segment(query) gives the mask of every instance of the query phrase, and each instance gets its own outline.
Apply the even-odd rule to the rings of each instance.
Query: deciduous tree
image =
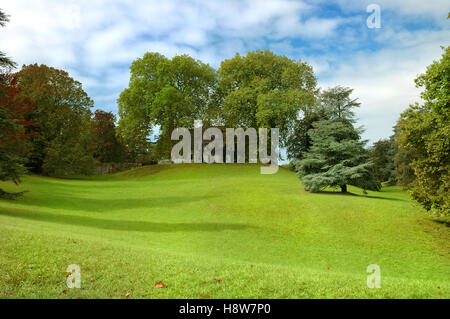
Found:
[[[416,86],[424,89],[421,96],[424,101],[422,105],[416,103],[403,112],[398,123],[399,134],[397,140],[399,151],[413,155],[410,166],[414,171],[416,178],[411,186],[411,195],[428,210],[441,214],[447,214],[450,210],[450,138],[450,47],[447,47],[444,52],[440,61],[433,62],[424,74],[419,75],[415,80]]]
[[[36,129],[37,134],[31,138],[31,153],[27,164],[34,172],[41,172],[48,175],[61,175],[87,173],[93,170],[95,163],[93,158],[92,131],[90,123],[92,114],[90,109],[94,104],[82,87],[81,83],[73,79],[67,72],[43,65],[33,65],[24,65],[20,71],[16,73],[18,84],[22,91],[35,105],[34,109],[29,115],[29,119],[38,125]]]
[[[394,163],[395,149],[393,137],[389,139],[380,139],[374,143],[370,150],[370,157],[374,165],[374,169],[377,175],[377,179],[381,182],[387,182],[391,185],[395,185],[394,167]]]
[[[145,149],[148,144],[148,139],[154,127],[158,127],[160,132],[158,142],[159,157],[169,158],[172,143],[170,136],[173,129],[177,127],[183,127],[192,128],[195,120],[211,121],[210,117],[210,109],[216,107],[212,103],[216,91],[217,81],[215,70],[208,65],[187,55],[176,56],[170,60],[159,53],[146,53],[143,57],[134,61],[131,66],[131,76],[128,88],[123,91],[118,99],[120,120],[119,121],[118,133],[129,149],[133,150],[140,149]]]
[[[12,180],[17,185],[20,181],[21,175],[25,173],[24,160],[27,150],[26,144],[23,142],[33,134],[25,132],[25,127],[33,126],[32,121],[26,120],[26,116],[32,109],[32,105],[28,98],[21,96],[21,91],[17,86],[16,79],[9,75],[5,74],[0,74],[0,181]],[[0,197],[14,197],[14,194],[7,193],[0,189]]]
[[[268,128],[275,127],[280,128],[280,136],[282,144],[286,146],[289,136],[293,131],[300,112],[312,107],[315,101],[314,96],[316,89],[316,80],[311,66],[301,61],[295,61],[283,56],[278,56],[267,50],[250,52],[245,56],[236,54],[234,58],[223,61],[218,72],[219,76],[219,86],[224,98],[222,106],[222,116],[227,127],[235,127],[252,128],[264,127]]]
[[[96,110],[94,114],[93,121],[94,134],[93,143],[95,148],[93,156],[103,163],[114,162],[121,162],[124,158],[124,151],[116,136],[116,116],[111,112],[107,112],[100,110]]]

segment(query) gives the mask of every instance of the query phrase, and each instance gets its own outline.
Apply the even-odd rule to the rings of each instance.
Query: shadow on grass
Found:
[[[44,199],[25,201],[21,201],[20,204],[27,206],[47,207],[48,208],[65,210],[97,212],[111,212],[120,210],[131,209],[146,208],[150,209],[159,207],[166,208],[182,205],[185,205],[192,202],[208,201],[214,198],[215,196],[208,195],[198,196],[164,196],[140,198],[113,199],[109,198],[105,199],[78,197],[64,192],[52,191],[52,197],[48,199]]]
[[[343,193],[338,191],[334,192],[335,191],[320,191],[316,193],[318,194],[337,195],[346,196],[350,196],[364,198],[379,199],[397,201],[405,201],[402,199],[395,198],[380,196],[364,195],[352,193],[350,192]]]
[[[154,222],[140,221],[118,220],[109,220],[82,216],[68,215],[60,215],[45,213],[38,213],[22,211],[8,211],[6,212],[0,212],[0,215],[47,222],[70,225],[90,227],[99,229],[125,231],[150,232],[200,232],[204,231],[209,232],[214,232],[228,230],[241,230],[255,227],[250,225],[234,223],[176,223]]]
[[[19,198],[24,194],[28,192],[27,190],[18,192],[6,192],[1,189],[0,190],[0,199],[13,200],[15,200]]]
[[[438,219],[431,219],[433,222],[443,225],[447,227],[450,227],[450,222],[448,221],[446,221]]]
[[[86,181],[118,180],[122,179],[139,178],[154,175],[163,171],[173,168],[173,165],[167,165],[156,164],[152,165],[147,165],[135,168],[127,169],[114,172],[116,173],[97,175],[73,175],[54,177],[57,179],[65,180]]]

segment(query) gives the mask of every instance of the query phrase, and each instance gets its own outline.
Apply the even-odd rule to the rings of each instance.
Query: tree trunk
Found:
[[[341,187],[341,191],[342,193],[346,193],[347,191],[347,185],[346,184],[339,186]]]

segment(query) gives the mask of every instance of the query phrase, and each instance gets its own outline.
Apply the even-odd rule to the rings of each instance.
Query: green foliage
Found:
[[[313,123],[323,120],[328,120],[331,118],[332,112],[331,108],[323,103],[321,97],[321,92],[319,91],[312,107],[307,107],[302,113],[302,117],[295,120],[294,128],[288,139],[286,144],[287,148],[287,156],[291,159],[302,159],[307,151],[308,152],[311,146],[311,139],[308,133],[309,130],[313,128]]]
[[[324,91],[317,90],[315,100],[313,105],[302,109],[302,117],[295,120],[292,132],[289,136],[286,144],[288,157],[292,159],[302,159],[311,146],[311,139],[308,133],[309,130],[313,128],[313,123],[321,120],[340,119],[344,119],[351,122],[354,122],[354,117],[353,108],[360,106],[360,103],[355,99],[351,99],[350,96],[353,91],[353,89],[338,86]]]
[[[89,150],[90,144],[77,142],[73,143],[66,143],[62,144],[57,140],[52,140],[46,148],[46,155],[42,167],[43,174],[51,176],[82,175],[89,175],[93,174],[95,168],[96,162]]]
[[[297,159],[294,163],[298,174],[306,189],[312,192],[316,192],[327,187],[340,187],[342,192],[347,192],[347,184],[357,185],[364,189],[379,190],[381,186],[377,179],[374,164],[370,161],[368,151],[364,148],[366,141],[359,140],[361,131],[353,128],[354,116],[353,108],[361,106],[357,99],[350,98],[353,89],[339,86],[318,92],[314,107],[305,112],[303,119],[297,121],[297,126],[289,141],[287,150],[289,156]]]
[[[356,130],[350,122],[343,119],[318,121],[313,124],[314,128],[309,131],[312,143],[310,150],[302,159],[295,162],[297,172],[306,190],[316,192],[327,187],[340,187],[343,193],[347,191],[347,184],[357,185],[364,189],[379,190],[381,185],[376,181],[373,171],[373,164],[369,159],[368,151],[364,147],[366,141],[360,141],[360,131]]]
[[[398,128],[398,121],[397,124],[394,128],[393,143],[393,147],[395,151],[394,160],[394,175],[397,185],[401,186],[406,189],[410,187],[416,178],[414,171],[410,165],[414,157],[414,151],[400,147],[399,146],[399,136],[400,132]]]
[[[116,137],[116,118],[113,113],[100,110],[96,110],[94,114],[93,123],[94,136],[93,137],[93,144],[95,148],[94,153],[94,157],[103,163],[116,162],[122,162],[125,158],[125,153],[124,149]]]
[[[23,165],[25,156],[27,152],[25,141],[31,135],[25,133],[25,128],[33,124],[31,121],[24,120],[26,116],[32,109],[32,105],[28,99],[21,97],[21,91],[16,84],[16,79],[6,74],[0,74],[0,181],[12,180],[16,184],[20,183],[20,178],[26,171]],[[0,189],[0,197],[10,197],[14,195],[5,192]]]
[[[315,115],[309,115],[295,121],[293,132],[289,137],[287,143],[287,154],[288,158],[293,159],[302,159],[307,151],[308,152],[311,146],[311,138],[308,133],[309,130],[313,128],[313,123],[321,120],[320,117],[314,114]]]
[[[24,94],[36,105],[28,117],[37,124],[35,129],[37,134],[30,139],[31,145],[31,152],[27,165],[35,172],[41,172],[48,175],[65,175],[88,170],[79,168],[93,161],[92,157],[93,149],[92,144],[91,109],[93,102],[82,88],[82,84],[70,77],[67,72],[43,65],[24,65],[16,75],[19,80],[18,84]]]
[[[143,57],[136,60],[132,63],[129,87],[122,92],[118,100],[120,119],[118,129],[118,133],[121,139],[131,151],[140,154],[148,152],[148,139],[154,126],[158,126],[161,133],[158,140],[159,157],[169,158],[172,144],[170,137],[172,130],[177,127],[183,127],[192,128],[195,120],[210,121],[209,116],[212,112],[215,90],[217,84],[216,73],[214,69],[207,65],[186,55],[176,56],[171,60],[158,53],[146,53]]]
[[[428,210],[441,214],[447,214],[450,210],[449,195],[450,181],[450,100],[450,47],[447,47],[440,61],[436,61],[428,67],[426,73],[418,76],[415,81],[417,86],[424,89],[420,97],[425,101],[423,105],[416,104],[411,106],[402,114],[398,123],[398,135],[397,140],[399,152],[411,155],[409,165],[416,177],[411,186],[411,195]]]
[[[280,131],[280,137],[282,144],[286,144],[290,134],[294,129],[300,111],[306,112],[315,102],[314,94],[316,90],[316,80],[311,66],[304,62],[292,60],[283,56],[278,56],[267,50],[250,52],[245,57],[238,54],[233,58],[223,61],[218,71],[220,91],[223,97],[222,116],[225,126],[230,127],[256,128],[261,127],[278,127]]]
[[[370,157],[374,165],[374,169],[376,173],[376,178],[381,182],[386,182],[390,185],[395,185],[396,183],[394,173],[394,157],[396,152],[393,138],[389,139],[381,139],[373,144],[370,150]]]
[[[347,87],[337,86],[320,92],[318,99],[319,104],[321,112],[323,112],[328,119],[344,119],[354,123],[354,114],[353,109],[360,106],[360,103],[355,99],[351,99],[350,96],[354,90]]]
[[[117,134],[130,153],[144,157],[149,151],[149,137],[156,126],[159,131],[157,145],[152,149],[160,158],[168,158],[173,144],[170,138],[172,130],[177,127],[192,128],[195,120],[202,120],[204,126],[224,125],[230,127],[276,127],[280,129],[281,142],[286,145],[299,124],[297,120],[300,112],[309,113],[315,105],[316,81],[311,67],[307,63],[293,61],[285,57],[277,56],[269,51],[255,51],[244,57],[237,55],[232,59],[223,61],[218,72],[207,65],[186,55],[177,56],[170,60],[158,53],[146,53],[143,58],[135,60],[130,68],[131,72],[129,87],[122,92],[118,100],[120,120]]]

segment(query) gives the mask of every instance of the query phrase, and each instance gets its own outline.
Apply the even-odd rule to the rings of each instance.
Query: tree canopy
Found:
[[[387,182],[391,185],[395,185],[396,181],[394,174],[394,158],[396,151],[393,136],[389,139],[380,139],[374,143],[370,150],[370,157],[374,165],[374,169],[377,175],[377,179],[381,182]]]
[[[411,195],[428,210],[431,210],[439,214],[447,214],[450,210],[449,195],[450,181],[450,88],[450,46],[444,50],[441,60],[432,63],[424,74],[419,75],[415,80],[416,86],[424,89],[421,96],[424,101],[422,105],[417,104],[412,105],[401,115],[397,125],[398,132],[397,141],[399,152],[410,155],[409,166],[414,172],[415,179],[410,183]]]
[[[147,148],[148,140],[154,129],[158,129],[159,133],[156,150],[160,157],[168,157],[172,145],[170,134],[175,127],[193,128],[194,120],[202,120],[204,126],[223,125],[228,127],[257,128],[266,128],[277,127],[280,131],[281,142],[285,144],[294,133],[297,122],[302,112],[308,113],[315,103],[316,79],[311,67],[307,63],[276,55],[269,51],[255,51],[243,56],[237,54],[234,58],[223,61],[217,72],[208,65],[185,55],[177,56],[169,59],[158,53],[147,53],[132,63],[129,87],[122,92],[118,100],[120,117],[118,134],[130,150],[138,152]]]
[[[28,118],[38,125],[34,128],[37,134],[30,139],[31,145],[31,153],[27,164],[34,172],[41,172],[48,175],[60,175],[80,173],[87,173],[93,169],[94,161],[92,155],[92,131],[90,123],[93,102],[82,88],[81,83],[71,78],[67,72],[43,65],[32,64],[34,65],[24,65],[20,71],[15,74],[18,79],[18,85],[22,91],[35,105]]]
[[[20,176],[26,172],[24,165],[27,148],[24,141],[30,137],[33,133],[26,133],[24,128],[33,126],[33,122],[26,119],[27,114],[32,111],[33,105],[27,97],[21,96],[21,91],[17,86],[17,79],[9,75],[1,74],[2,81],[0,81],[0,180],[3,181],[11,180],[17,184],[20,182]],[[0,189],[0,197],[10,197],[14,195],[8,194]]]
[[[293,121],[294,125],[291,133],[290,133],[286,144],[288,157],[292,159],[302,159],[311,146],[311,139],[307,131],[313,128],[313,123],[321,120],[340,119],[344,119],[354,123],[354,113],[352,109],[361,105],[356,99],[349,98],[354,90],[350,88],[338,86],[324,90],[318,90],[314,92],[315,96],[314,103],[302,109],[301,116]]]
[[[267,50],[250,52],[245,56],[236,54],[234,58],[223,61],[218,71],[219,79],[219,88],[223,98],[221,113],[225,126],[230,127],[256,128],[263,127],[267,128],[278,127],[280,131],[281,143],[286,144],[288,137],[294,131],[295,122],[301,111],[307,112],[309,108],[313,107],[315,100],[316,80],[311,66],[305,62],[292,60],[284,56],[278,56]]]
[[[160,131],[160,136],[158,143],[160,154],[164,157],[169,158],[172,143],[170,137],[171,131],[177,127],[192,128],[196,119],[208,122],[210,109],[214,107],[211,102],[217,84],[216,71],[208,65],[187,55],[182,55],[169,59],[158,53],[147,53],[142,57],[134,61],[130,67],[131,75],[129,86],[120,95],[118,101],[120,118],[118,131],[127,146],[133,150],[146,147],[148,138],[156,125]]]
[[[355,129],[350,122],[342,119],[326,120],[313,123],[313,128],[308,132],[311,138],[312,144],[310,151],[306,153],[303,159],[295,161],[295,166],[298,174],[306,190],[316,192],[327,187],[340,187],[342,192],[347,192],[347,184],[359,186],[365,189],[379,190],[380,184],[375,180],[373,172],[373,164],[369,159],[368,151],[364,147],[367,142],[360,139],[360,130]]]
[[[17,86],[17,79],[9,74],[7,70],[13,68],[16,64],[0,50],[0,181],[12,180],[17,185],[20,181],[20,176],[25,173],[24,158],[27,148],[23,146],[23,141],[31,135],[24,132],[26,127],[33,123],[25,119],[26,114],[32,110],[32,104],[27,97],[20,97],[21,90]],[[10,18],[0,9],[0,27],[4,27]],[[7,193],[0,189],[0,197],[14,197],[15,195]]]
[[[125,154],[122,146],[118,140],[116,134],[116,116],[111,112],[107,112],[100,110],[96,110],[93,119],[93,125],[94,133],[93,137],[94,155],[95,158],[104,163],[113,162],[121,162],[124,158]]]
[[[321,91],[318,98],[319,109],[330,119],[344,119],[349,121],[354,122],[354,117],[355,115],[353,109],[360,106],[360,104],[357,100],[350,97],[353,91],[353,89],[347,87],[338,86]]]

